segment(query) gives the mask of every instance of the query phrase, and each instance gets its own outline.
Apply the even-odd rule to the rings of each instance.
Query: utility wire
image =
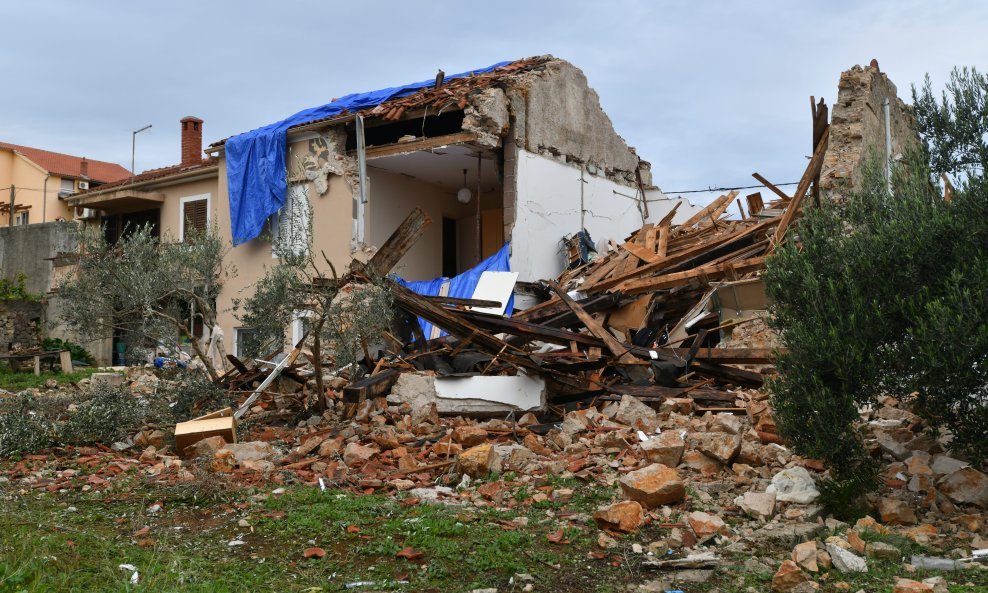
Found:
[[[766,186],[760,184],[755,185],[730,187],[714,187],[706,189],[669,191],[662,190],[663,193],[670,194],[706,193],[720,191],[727,191],[762,188]],[[790,182],[786,183],[782,183],[772,184],[777,187],[798,185],[799,182]]]

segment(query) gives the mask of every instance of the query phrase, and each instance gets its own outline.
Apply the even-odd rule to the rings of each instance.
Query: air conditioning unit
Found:
[[[89,188],[89,182],[84,180],[79,180],[78,183],[78,189],[81,190],[88,190]]]
[[[75,212],[74,220],[91,220],[99,218],[99,211],[95,209],[89,208],[84,208],[76,207]]]

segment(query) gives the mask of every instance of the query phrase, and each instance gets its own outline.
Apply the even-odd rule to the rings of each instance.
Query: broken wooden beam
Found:
[[[613,355],[622,363],[633,363],[637,360],[620,341],[589,314],[554,282],[549,282],[550,287],[567,307],[574,313],[593,335],[602,340]]]
[[[791,197],[785,193],[758,173],[756,171],[752,176],[770,190],[777,194],[782,199],[786,201],[791,200]],[[750,206],[748,211],[751,211]],[[760,194],[759,196],[759,202],[760,200]],[[753,215],[756,212],[752,212]]]
[[[373,270],[379,277],[388,274],[422,235],[427,227],[431,224],[431,220],[421,208],[415,208],[377,251],[367,264],[368,269]]]
[[[386,396],[396,382],[401,372],[397,369],[387,369],[375,375],[368,376],[352,383],[343,389],[343,401],[346,403],[357,403],[370,398]]]
[[[771,364],[775,362],[777,353],[784,351],[771,348],[699,348],[695,354],[693,359],[726,364]],[[682,348],[663,348],[659,350],[685,358],[690,350]]]
[[[769,248],[769,253],[784,240],[789,227],[799,212],[803,198],[809,189],[810,185],[822,166],[828,143],[830,130],[828,125],[823,131],[815,151],[799,183],[792,199],[787,206],[775,231],[774,242]]]

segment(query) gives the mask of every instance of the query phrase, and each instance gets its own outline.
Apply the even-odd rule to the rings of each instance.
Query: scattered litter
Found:
[[[130,584],[136,585],[139,584],[140,576],[137,567],[131,564],[120,564],[118,567],[119,569],[131,572],[129,580]]]

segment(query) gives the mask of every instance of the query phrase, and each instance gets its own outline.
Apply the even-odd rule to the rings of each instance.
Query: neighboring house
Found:
[[[14,186],[14,226],[59,220],[70,220],[76,217],[65,201],[66,197],[78,191],[88,189],[127,178],[131,172],[118,164],[94,160],[35,148],[0,142],[0,219],[0,226],[10,226],[10,187]]]
[[[562,238],[586,228],[595,242],[611,239],[620,243],[644,222],[657,222],[679,201],[666,198],[651,182],[650,166],[617,134],[582,72],[568,62],[547,56],[515,61],[483,74],[449,79],[362,109],[289,127],[286,140],[288,185],[284,206],[268,221],[268,232],[231,248],[226,261],[238,274],[227,282],[217,304],[219,323],[224,331],[227,351],[237,353],[239,339],[249,328],[239,328],[232,309],[232,300],[249,292],[266,267],[277,264],[268,236],[303,246],[311,242],[314,253],[326,255],[341,271],[358,251],[381,244],[415,206],[423,209],[433,222],[394,271],[410,281],[459,274],[510,241],[512,267],[524,282],[557,276],[563,267]],[[184,118],[181,165],[142,173],[133,179],[104,186],[70,197],[70,205],[100,210],[110,232],[130,222],[155,222],[161,231],[180,239],[188,225],[216,224],[222,237],[233,242],[225,140],[206,148],[211,159],[201,159],[201,119]],[[356,127],[360,115],[365,129],[367,182],[361,199]],[[685,201],[677,213],[677,220],[688,217],[695,208]],[[238,172],[248,178],[261,172],[248,170]]]

